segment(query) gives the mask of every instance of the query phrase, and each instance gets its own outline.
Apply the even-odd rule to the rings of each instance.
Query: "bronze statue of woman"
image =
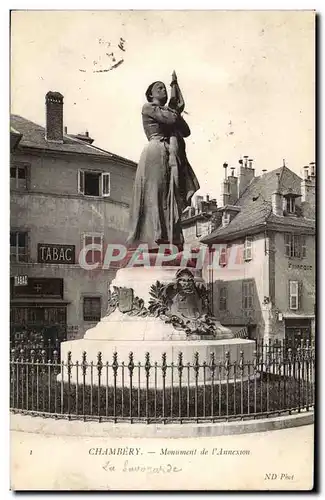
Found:
[[[147,100],[142,109],[142,118],[144,130],[149,143],[143,149],[137,169],[130,212],[130,230],[127,242],[128,248],[135,248],[142,244],[147,244],[149,250],[157,250],[161,244],[174,244],[181,250],[184,242],[181,225],[181,215],[185,208],[190,205],[192,196],[199,188],[199,183],[187,159],[184,139],[190,135],[190,129],[181,115],[184,109],[184,101],[174,72],[172,77],[170,102],[166,105],[168,99],[166,87],[162,82],[158,81],[151,84],[145,93]]]

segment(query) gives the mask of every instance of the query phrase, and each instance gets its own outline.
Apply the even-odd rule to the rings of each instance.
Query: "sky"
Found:
[[[303,166],[315,160],[315,82],[314,13],[308,11],[14,11],[11,22],[11,111],[45,126],[45,95],[49,90],[61,92],[64,96],[64,121],[69,133],[81,133],[88,129],[97,146],[137,162],[146,142],[141,119],[141,108],[145,100],[144,92],[151,82],[162,79],[169,89],[172,71],[176,70],[186,104],[187,119],[192,133],[186,141],[188,158],[201,184],[200,194],[220,199],[220,185],[224,174],[222,166],[224,162],[237,167],[239,158],[246,154],[253,159],[257,176],[263,169],[270,170],[280,167],[284,161],[290,169],[301,175]],[[122,63],[110,70],[122,59]]]

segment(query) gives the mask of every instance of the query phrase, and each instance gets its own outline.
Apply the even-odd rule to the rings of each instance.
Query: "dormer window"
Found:
[[[300,196],[300,195],[292,193],[290,193],[283,196],[283,205],[284,215],[298,214],[297,213],[297,209],[298,207],[296,201]]]
[[[296,198],[292,196],[288,196],[287,198],[286,196],[286,211],[289,213],[295,213],[296,203]]]
[[[222,217],[222,226],[224,227],[228,225],[229,225],[230,221],[230,213],[226,211],[224,211]]]

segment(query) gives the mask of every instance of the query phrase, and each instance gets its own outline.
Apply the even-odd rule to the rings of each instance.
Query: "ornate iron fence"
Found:
[[[191,363],[183,363],[183,353],[179,353],[177,363],[169,362],[164,353],[160,362],[152,361],[148,352],[142,362],[135,362],[133,353],[124,361],[119,360],[118,353],[114,353],[112,361],[104,361],[100,352],[95,361],[88,361],[85,351],[80,361],[73,362],[69,352],[66,360],[60,362],[57,350],[50,358],[45,350],[12,349],[10,364],[10,410],[18,412],[60,418],[119,422],[172,423],[229,421],[239,419],[252,419],[314,409],[315,347],[307,342],[294,349],[287,348],[285,344],[258,344],[252,359],[245,360],[242,351],[238,360],[230,360],[229,351],[225,353],[224,359],[216,361],[213,353],[206,359],[200,359],[196,352]]]

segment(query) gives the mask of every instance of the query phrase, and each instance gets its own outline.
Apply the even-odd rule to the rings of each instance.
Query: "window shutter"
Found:
[[[306,237],[305,235],[301,235],[301,258],[306,258]]]
[[[220,253],[219,261],[219,265],[222,266],[226,266],[227,262],[227,248],[226,246],[222,246]]]
[[[228,291],[227,287],[224,287],[224,310],[227,310],[228,302]]]
[[[251,260],[252,258],[252,238],[250,237],[246,237],[244,247],[244,260]]]
[[[242,287],[242,308],[244,311],[247,307],[246,306],[246,284],[247,283],[243,282]]]
[[[297,310],[299,305],[298,303],[299,301],[299,285],[298,281],[290,281],[289,284],[289,308],[292,310]]]
[[[101,178],[101,186],[102,196],[110,196],[110,173],[102,173]]]
[[[249,302],[249,307],[253,309],[254,305],[254,284],[255,283],[251,282],[249,284]]]
[[[298,283],[298,292],[297,305],[297,309],[302,309],[302,305],[303,291],[303,283],[304,282],[300,281]]]
[[[84,171],[80,170],[78,172],[78,193],[84,194],[85,188],[85,180]]]
[[[284,238],[285,252],[285,256],[290,257],[290,234],[288,233],[284,233]]]

